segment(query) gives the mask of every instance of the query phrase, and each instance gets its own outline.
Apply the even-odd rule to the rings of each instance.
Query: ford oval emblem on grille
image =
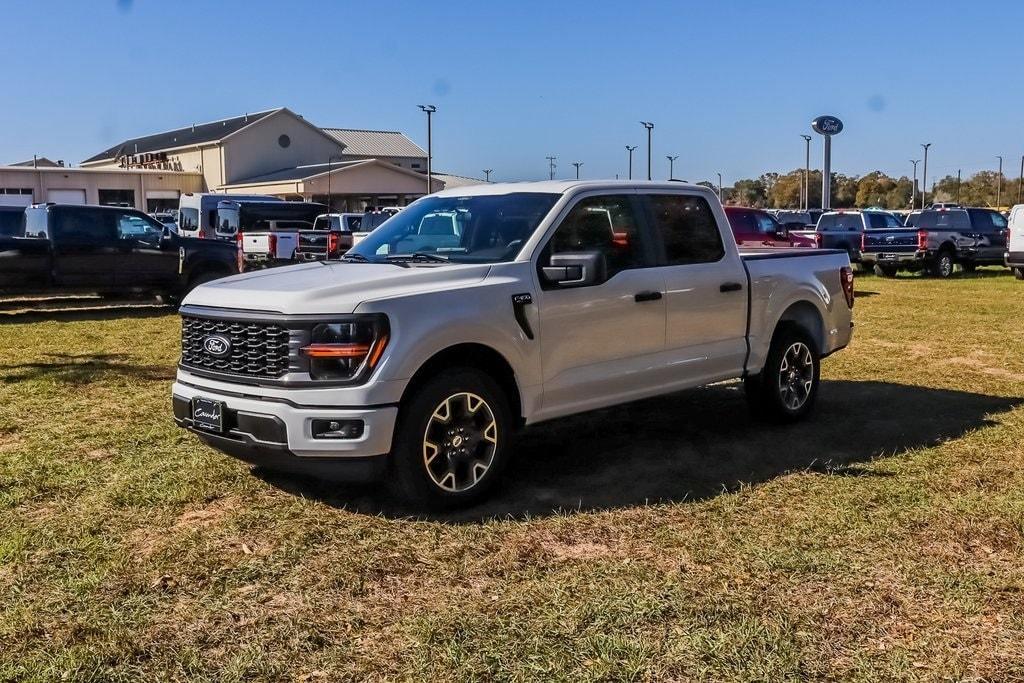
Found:
[[[224,358],[230,355],[232,347],[231,341],[228,337],[221,335],[209,335],[204,338],[202,344],[203,350],[208,354],[217,358]]]

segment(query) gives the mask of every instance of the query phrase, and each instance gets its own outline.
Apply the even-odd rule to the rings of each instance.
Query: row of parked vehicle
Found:
[[[1007,216],[993,208],[967,207],[946,203],[932,205],[928,209],[908,212],[893,212],[880,209],[840,210],[819,213],[816,220],[811,212],[785,211],[772,212],[734,207],[725,208],[740,244],[761,244],[765,246],[807,246],[847,250],[851,261],[882,276],[894,277],[899,271],[923,271],[937,277],[951,277],[957,265],[969,273],[980,266],[1008,266],[1018,279],[1024,279],[1024,204],[1013,207]]]

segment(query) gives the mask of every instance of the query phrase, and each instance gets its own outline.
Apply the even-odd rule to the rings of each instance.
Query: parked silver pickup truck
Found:
[[[509,455],[510,435],[523,425],[729,379],[744,378],[751,404],[763,414],[785,422],[802,417],[813,407],[819,384],[819,360],[848,345],[852,335],[853,277],[846,251],[773,249],[739,253],[717,196],[705,187],[676,183],[576,181],[480,185],[443,191],[420,199],[383,224],[338,261],[309,263],[232,277],[195,289],[182,306],[182,356],[172,392],[175,421],[218,449],[263,467],[351,479],[385,476],[403,496],[433,507],[466,504],[484,495],[495,484]],[[423,230],[425,216],[451,215],[455,228]]]

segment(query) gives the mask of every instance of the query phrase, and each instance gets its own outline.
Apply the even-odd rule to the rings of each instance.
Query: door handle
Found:
[[[739,291],[743,288],[741,283],[731,282],[720,284],[720,292],[728,292]]]
[[[655,291],[642,291],[634,295],[635,302],[643,302],[660,300],[663,296],[661,292]]]

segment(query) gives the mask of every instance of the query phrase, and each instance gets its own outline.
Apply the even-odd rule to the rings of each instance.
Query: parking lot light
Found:
[[[678,159],[678,155],[673,156],[671,155],[666,155],[667,160],[668,159],[670,167],[669,172],[669,180],[674,179],[674,160]]]
[[[632,180],[632,163],[633,153],[636,148],[637,150],[637,145],[630,146],[626,144],[626,149],[628,153],[628,179]]]
[[[922,143],[921,145],[924,150],[922,180],[923,189],[921,195],[921,209],[925,209],[925,195],[927,187],[927,174],[928,152],[932,143]],[[934,188],[933,190],[933,200],[934,198]]]
[[[652,131],[655,125],[651,122],[640,121],[647,131],[647,179],[652,180],[651,166],[652,152]]]
[[[418,105],[421,110],[427,115],[427,132],[428,136],[427,163],[427,189],[426,194],[430,194],[432,190],[432,114],[436,112],[436,105]]]

